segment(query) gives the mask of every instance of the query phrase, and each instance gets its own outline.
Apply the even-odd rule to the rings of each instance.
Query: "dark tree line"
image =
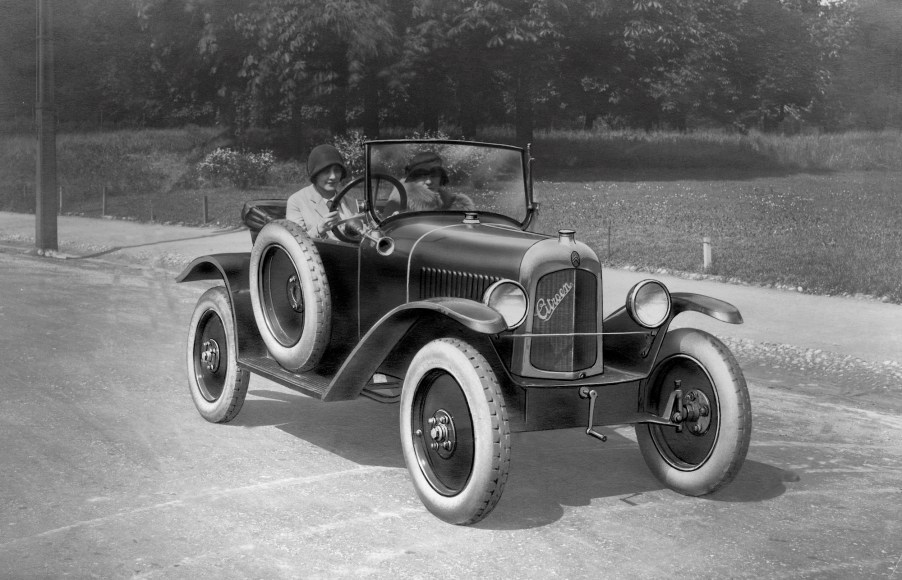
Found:
[[[812,0],[291,0],[54,0],[58,117],[67,125],[164,125],[193,123],[286,129],[320,125],[339,135],[352,127],[376,137],[384,127],[413,127],[428,131],[451,125],[462,135],[475,136],[482,127],[514,126],[518,142],[529,141],[535,128],[686,128],[720,126],[743,131],[806,123],[829,129],[902,127],[902,1],[866,0],[827,3]],[[4,118],[29,116],[34,99],[34,1],[0,0],[0,111]]]

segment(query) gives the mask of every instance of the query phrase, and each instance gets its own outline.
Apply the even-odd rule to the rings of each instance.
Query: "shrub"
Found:
[[[259,153],[240,152],[227,148],[217,148],[203,159],[197,166],[198,172],[203,179],[214,185],[227,181],[241,189],[246,189],[253,185],[264,185],[275,160],[271,151],[263,151]]]
[[[367,139],[366,135],[358,131],[350,131],[344,135],[338,136],[334,139],[333,144],[341,154],[345,161],[349,172],[349,176],[362,175],[365,170],[364,148],[363,144]]]

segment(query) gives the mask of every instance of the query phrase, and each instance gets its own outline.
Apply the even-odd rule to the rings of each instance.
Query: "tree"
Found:
[[[0,118],[30,117],[35,99],[35,3],[16,0],[0,0],[0,13],[4,16],[0,21]]]
[[[524,145],[532,141],[535,124],[535,107],[542,82],[553,68],[568,11],[568,4],[563,0],[499,0],[474,3],[455,0],[446,3],[455,15],[447,31],[449,42],[459,43],[469,60],[458,59],[472,68],[483,68],[494,71],[494,77],[499,81],[509,111],[513,116],[517,144]]]
[[[835,106],[831,116],[835,120],[834,127],[865,127],[871,129],[902,128],[902,3],[892,0],[869,0],[863,3],[855,10],[851,25],[848,29],[848,48],[839,52],[834,82],[829,89],[827,102]]]
[[[247,80],[246,99],[255,106],[262,108],[276,98],[279,104],[269,110],[266,121],[290,120],[296,122],[325,115],[334,134],[346,132],[350,89],[368,75],[368,64],[382,55],[386,44],[391,45],[395,37],[393,26],[386,15],[389,7],[387,0],[332,0],[316,2],[309,0],[259,0],[250,4],[235,19],[236,30],[253,43],[243,60],[239,75]]]

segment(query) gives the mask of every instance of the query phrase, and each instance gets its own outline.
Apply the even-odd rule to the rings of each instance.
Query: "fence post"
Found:
[[[59,214],[63,214],[63,189],[62,185],[59,185]]]
[[[201,223],[206,224],[208,221],[208,199],[207,195],[204,195],[203,200],[203,222]]]
[[[107,187],[105,184],[102,188],[102,198],[101,215],[104,216],[106,215],[106,205]]]
[[[155,221],[154,208],[154,206],[153,199],[150,199],[150,221],[153,222]]]
[[[712,263],[712,259],[711,240],[709,236],[704,236],[702,241],[703,249],[703,266],[705,270],[709,270]]]

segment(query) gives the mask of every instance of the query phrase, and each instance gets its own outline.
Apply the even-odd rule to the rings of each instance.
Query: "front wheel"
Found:
[[[187,367],[190,393],[198,411],[206,420],[217,423],[230,421],[239,413],[246,396],[250,373],[237,367],[237,339],[230,300],[226,289],[220,286],[209,289],[200,298],[195,308],[190,324],[187,345]]]
[[[464,341],[446,338],[430,342],[415,355],[404,381],[401,397],[400,429],[403,455],[415,488],[424,505],[439,518],[453,524],[471,524],[480,521],[492,511],[500,499],[508,475],[510,459],[510,430],[506,409],[495,374],[484,357],[473,347]]]
[[[637,424],[635,428],[640,449],[649,468],[658,480],[679,493],[695,496],[711,493],[733,480],[742,466],[749,446],[751,433],[751,406],[745,379],[736,361],[725,345],[713,336],[695,329],[680,329],[667,333],[659,357],[648,383],[649,409],[659,416],[674,410],[665,408],[673,391],[680,388],[687,406],[686,417],[680,417],[681,428],[656,424]]]

